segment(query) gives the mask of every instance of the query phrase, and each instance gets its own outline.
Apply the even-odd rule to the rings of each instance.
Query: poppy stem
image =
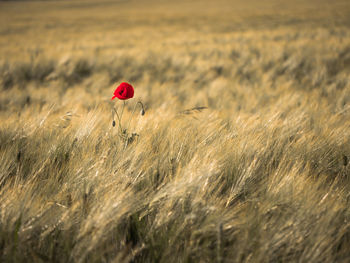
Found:
[[[121,134],[122,132],[121,119],[116,109],[113,107],[114,110],[117,116],[118,120],[119,127],[120,131]]]
[[[122,118],[124,110],[126,103],[124,99],[123,101],[123,105],[120,117],[122,121]]]
[[[128,132],[131,122],[132,118],[135,112],[137,104],[140,104],[141,105],[143,114],[141,115],[143,115],[145,111],[144,112],[144,107],[142,102],[140,101],[138,101],[135,105],[131,116],[129,120],[128,127],[127,125],[127,130]]]

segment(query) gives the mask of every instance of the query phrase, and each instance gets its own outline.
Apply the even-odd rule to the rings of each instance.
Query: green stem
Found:
[[[124,99],[123,101],[123,105],[120,118],[121,118],[122,121],[122,118],[124,110],[126,103]]]
[[[122,132],[121,119],[116,109],[113,107],[113,111],[114,110],[116,114],[118,119],[118,123],[120,131],[121,134]]]

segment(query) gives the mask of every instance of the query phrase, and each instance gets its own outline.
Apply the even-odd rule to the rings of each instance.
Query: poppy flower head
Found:
[[[113,95],[112,100],[115,98],[117,98],[121,100],[126,100],[132,98],[133,98],[134,94],[134,88],[129,83],[123,82],[116,88],[116,89],[114,92],[114,97]]]

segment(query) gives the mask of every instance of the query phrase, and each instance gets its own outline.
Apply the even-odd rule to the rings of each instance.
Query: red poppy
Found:
[[[122,100],[126,100],[132,98],[133,98],[134,94],[134,88],[129,83],[123,82],[117,87],[117,88],[114,92],[114,97],[113,95],[112,100],[117,97],[118,99]]]

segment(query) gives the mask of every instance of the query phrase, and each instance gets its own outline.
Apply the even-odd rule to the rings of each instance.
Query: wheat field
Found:
[[[350,1],[221,0],[173,1],[168,0],[100,1],[0,1],[0,262],[316,262],[350,262],[350,20]],[[122,80],[131,83],[135,89],[135,97],[127,101],[122,121],[122,132],[112,125],[114,108],[120,112],[123,102],[111,99],[115,88]],[[134,115],[134,106],[140,100],[145,107],[145,115],[140,114],[138,104]]]

